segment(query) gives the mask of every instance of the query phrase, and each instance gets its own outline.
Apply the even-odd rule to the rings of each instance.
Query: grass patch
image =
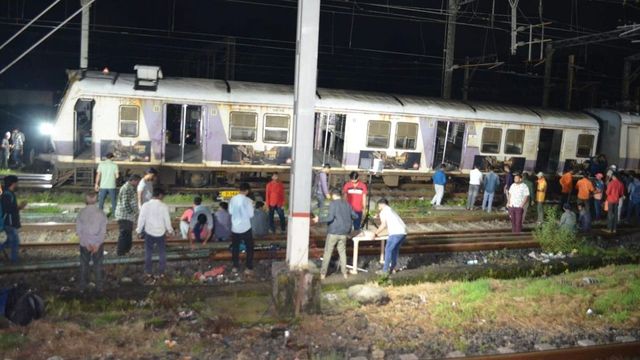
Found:
[[[106,312],[96,315],[93,319],[91,324],[95,327],[101,327],[111,325],[116,323],[121,320],[125,315],[121,312],[112,311]]]
[[[5,332],[0,334],[0,352],[7,352],[13,350],[22,345],[26,343],[28,339],[19,332]]]
[[[44,206],[28,207],[23,211],[27,213],[40,214],[58,214],[64,212],[62,211],[64,210],[57,206],[51,205],[48,205]]]
[[[192,204],[193,200],[196,195],[192,194],[179,193],[177,194],[170,194],[165,196],[163,200],[165,203],[172,204]],[[200,194],[203,200],[203,204],[205,205],[209,204],[214,201],[212,195]]]
[[[629,279],[627,283],[619,287],[610,288],[596,295],[593,305],[594,310],[598,313],[609,319],[615,323],[622,323],[628,320],[631,312],[636,311],[640,308],[640,279],[636,278]]]
[[[63,204],[84,203],[84,195],[80,193],[60,192],[56,192],[49,191],[45,192],[36,192],[24,193],[20,192],[18,195],[18,201],[25,201],[28,203],[50,203]]]

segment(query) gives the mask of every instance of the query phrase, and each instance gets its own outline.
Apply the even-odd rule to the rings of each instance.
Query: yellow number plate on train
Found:
[[[219,193],[219,197],[223,199],[229,199],[234,196],[239,194],[239,191],[233,190],[229,190],[231,191],[222,191]]]

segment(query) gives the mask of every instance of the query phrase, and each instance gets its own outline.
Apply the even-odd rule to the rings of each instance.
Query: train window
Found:
[[[500,153],[500,148],[502,133],[502,129],[496,128],[484,128],[482,134],[482,144],[481,151],[484,153]]]
[[[508,129],[506,132],[505,144],[504,153],[507,154],[523,154],[523,149],[525,134],[525,130]]]
[[[257,113],[249,112],[230,112],[230,125],[229,138],[233,141],[256,141],[257,121]]]
[[[396,126],[395,149],[416,149],[416,144],[418,129],[418,124],[398,122]]]
[[[265,119],[263,141],[271,143],[287,143],[288,139],[290,115],[282,115],[266,114]]]
[[[595,137],[594,135],[584,134],[579,134],[577,142],[577,148],[576,157],[590,157]]]
[[[391,123],[387,121],[381,121],[371,120],[368,125],[367,146],[374,148],[387,148],[389,144],[390,131]]]
[[[124,105],[120,106],[119,115],[119,135],[122,137],[138,137],[139,119],[139,107],[130,105]]]

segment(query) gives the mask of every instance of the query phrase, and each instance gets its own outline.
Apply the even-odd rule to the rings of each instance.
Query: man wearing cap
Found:
[[[100,210],[103,210],[106,196],[109,195],[111,203],[111,210],[110,214],[112,217],[115,213],[116,205],[116,182],[119,175],[119,170],[117,165],[113,162],[114,154],[110,152],[105,155],[105,160],[100,163],[97,169],[95,184],[95,191],[98,192],[98,206]]]
[[[541,225],[544,221],[544,211],[543,206],[546,196],[547,187],[547,183],[543,172],[538,172],[536,176],[537,176],[536,189],[537,216],[537,223]]]
[[[507,205],[512,225],[512,233],[519,234],[522,230],[524,205],[529,201],[530,194],[528,188],[522,181],[522,175],[518,173],[514,173],[514,182],[510,187],[508,191],[508,203]]]
[[[594,176],[596,177],[593,196],[594,200],[594,211],[595,217],[594,221],[598,221],[602,219],[602,205],[603,195],[605,191],[605,185],[603,179],[604,177],[602,173],[598,173]]]

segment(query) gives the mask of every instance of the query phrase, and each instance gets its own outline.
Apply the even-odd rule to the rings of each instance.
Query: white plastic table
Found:
[[[359,244],[360,242],[377,241],[381,241],[380,248],[380,263],[384,263],[384,259],[385,243],[389,236],[387,235],[376,237],[372,239],[372,238],[361,236],[353,237],[352,240],[354,244],[353,249],[353,265],[351,271],[352,274],[357,274],[358,270],[358,260]]]

